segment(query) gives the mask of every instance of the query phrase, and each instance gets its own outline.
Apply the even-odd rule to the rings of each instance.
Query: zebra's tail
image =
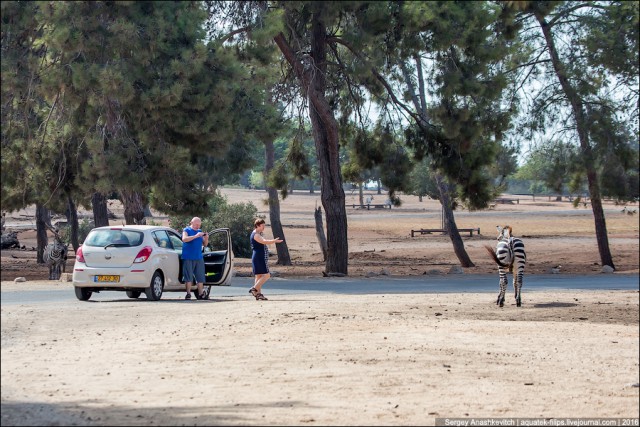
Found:
[[[494,260],[496,264],[502,267],[507,267],[510,265],[502,263],[498,258],[493,248],[487,245],[484,246],[484,247],[491,256],[493,260]]]

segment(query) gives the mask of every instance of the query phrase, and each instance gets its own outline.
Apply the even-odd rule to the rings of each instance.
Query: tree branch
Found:
[[[239,28],[234,30],[218,39],[217,41],[221,44],[222,44],[234,37],[237,33],[238,34],[245,32],[249,33],[251,30],[251,26],[244,26],[246,27]]]
[[[372,66],[369,67],[371,72],[385,88],[393,103],[402,109],[413,118],[418,125],[425,130],[424,125],[434,126],[424,122],[421,118],[420,115],[414,112],[406,105],[398,99],[390,85],[382,75]],[[338,43],[344,46],[356,56],[360,60],[367,65],[368,62],[345,41],[343,39],[336,37],[331,37],[327,39],[327,43]]]
[[[601,9],[606,10],[606,8],[602,6],[599,6],[592,2],[583,2],[585,3],[580,3],[568,9],[564,10],[559,13],[548,22],[549,27],[553,27],[557,22],[560,19],[569,15],[577,10],[582,9],[580,8]]]

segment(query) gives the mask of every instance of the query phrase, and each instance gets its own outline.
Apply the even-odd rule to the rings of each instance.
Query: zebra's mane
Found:
[[[47,226],[54,236],[54,243],[58,244],[62,246],[67,246],[64,241],[63,237],[60,235],[60,231],[58,227],[48,226]]]

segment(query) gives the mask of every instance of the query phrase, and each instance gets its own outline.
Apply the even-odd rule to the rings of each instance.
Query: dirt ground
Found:
[[[460,417],[591,418],[638,418],[639,363],[638,293],[630,291],[529,292],[521,309],[510,303],[502,309],[496,308],[493,294],[357,295],[280,295],[260,303],[247,297],[218,298],[208,301],[183,301],[178,294],[154,303],[117,297],[108,302],[2,305],[2,425],[383,425],[434,425],[436,418]],[[20,292],[21,285],[3,281],[3,292]],[[69,283],[43,287],[66,286],[73,292]]]
[[[494,293],[347,295],[315,294],[280,295],[259,302],[247,297],[222,297],[207,301],[181,301],[181,294],[167,295],[158,303],[116,297],[108,301],[2,304],[1,425],[432,425],[440,418],[582,418],[635,418],[628,425],[637,425],[640,369],[639,295],[637,291],[528,291],[522,308],[514,307],[511,294],[504,308],[496,308]],[[494,210],[455,213],[459,227],[481,227],[480,236],[464,237],[465,246],[477,267],[465,269],[464,274],[497,274],[482,246],[495,243],[495,225],[510,224],[526,244],[528,259],[526,274],[546,273],[559,265],[558,274],[601,274],[590,209],[540,198],[519,197],[519,204],[498,204]],[[446,275],[457,262],[446,235],[409,236],[411,229],[440,227],[440,211],[436,202],[403,196],[403,206],[389,210],[362,210],[349,208],[349,276],[404,275]],[[293,266],[270,265],[280,277],[321,276],[323,265],[315,237],[313,211],[320,194],[296,193],[282,202],[282,217]],[[46,280],[47,270],[36,265],[32,230],[22,229],[18,237],[27,250],[2,250],[2,293],[20,292],[27,286],[73,291],[71,283]],[[621,206],[607,204],[606,208],[608,234],[617,274],[638,274],[638,216],[624,213]],[[263,191],[224,190],[230,202],[252,201],[266,214]],[[19,227],[29,223],[28,211],[9,214],[6,224]],[[250,272],[249,260],[237,258],[237,273]],[[27,277],[27,283],[13,283],[16,276]],[[349,193],[347,203],[358,203]]]

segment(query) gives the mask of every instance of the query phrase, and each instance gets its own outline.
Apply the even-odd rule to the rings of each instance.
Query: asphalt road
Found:
[[[264,286],[263,293],[268,296],[313,293],[352,294],[396,294],[449,293],[498,293],[498,277],[490,275],[443,275],[441,276],[425,276],[406,278],[396,278],[381,276],[370,278],[303,278],[299,279],[273,278]],[[560,290],[639,290],[639,276],[635,274],[604,274],[580,276],[547,274],[549,275],[525,275],[523,293],[539,291]],[[29,286],[29,282],[25,282],[24,287],[19,290],[0,291],[1,305],[65,302],[77,301],[70,283],[61,285],[60,289],[41,289]],[[212,299],[227,297],[249,296],[248,291],[253,282],[253,278],[235,277],[232,286],[213,287],[211,294]],[[129,300],[123,292],[103,291],[92,295],[90,302],[122,300]],[[165,292],[161,300],[182,300],[185,295],[181,292]],[[511,281],[507,292],[512,293]],[[139,301],[145,300],[143,295]]]

